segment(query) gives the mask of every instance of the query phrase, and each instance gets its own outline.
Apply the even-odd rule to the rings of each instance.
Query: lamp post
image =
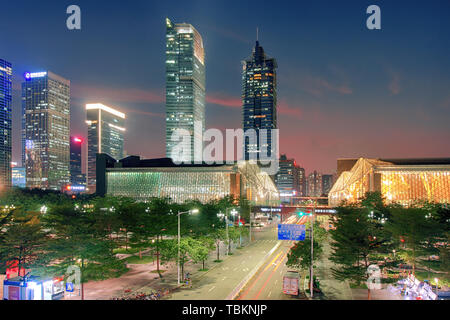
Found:
[[[438,296],[438,280],[440,279],[436,278],[435,277],[436,287],[436,296]]]
[[[178,215],[178,245],[177,264],[177,276],[178,274],[177,280],[177,284],[180,285],[180,238],[181,240],[180,231],[180,216],[187,213],[190,214],[197,213],[200,211],[197,209],[194,209],[183,212],[178,212],[177,217]]]
[[[314,237],[314,225],[315,211],[315,207],[316,203],[314,200],[313,211],[312,209],[311,230],[311,258],[310,277],[310,290],[311,298],[313,298],[313,284],[314,286],[313,277],[313,255],[314,249],[313,251]]]

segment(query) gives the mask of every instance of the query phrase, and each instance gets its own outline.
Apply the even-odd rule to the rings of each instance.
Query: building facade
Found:
[[[166,18],[166,156],[178,162],[193,163],[202,163],[203,133],[205,129],[205,54],[201,34],[190,24],[183,23],[175,24]],[[190,135],[176,141],[171,141],[176,128],[184,130]],[[180,146],[185,152],[180,152]]]
[[[83,139],[75,136],[71,136],[70,141],[70,181],[71,185],[86,185],[86,178],[82,171],[82,151]]]
[[[295,159],[288,159],[286,155],[281,155],[279,162],[279,168],[278,172],[275,177],[275,182],[277,187],[280,194],[280,201],[283,203],[291,203],[292,197],[300,196],[300,185],[299,180],[300,176],[299,171],[300,167],[296,163]]]
[[[328,196],[329,193],[334,183],[334,175],[330,174],[323,174],[322,177],[322,195],[327,196]]]
[[[90,193],[94,193],[96,188],[96,153],[105,153],[112,157],[119,159],[123,158],[124,148],[125,114],[117,110],[102,104],[99,103],[95,104],[86,104],[87,118],[86,123],[88,127],[88,155],[87,178],[87,186]]]
[[[244,159],[249,160],[253,159],[256,160],[263,157],[270,158],[274,155],[278,158],[278,146],[272,144],[272,129],[277,129],[277,84],[276,73],[277,63],[275,59],[267,56],[257,40],[256,44],[250,57],[243,62],[242,84],[243,122],[243,127],[244,133],[248,132],[253,129],[256,134],[256,139],[252,139],[247,136],[244,137]],[[268,134],[264,135],[265,139],[261,139],[259,131],[265,129]]]
[[[22,149],[25,155],[26,181],[28,188],[59,190],[70,182],[70,171],[69,167],[70,153],[70,81],[59,76],[49,71],[26,73],[22,88],[23,116]]]
[[[0,58],[0,131],[1,135],[0,144],[0,192],[9,189],[11,186],[11,169],[10,162],[11,164],[12,141],[12,69],[12,64]]]
[[[138,156],[132,156],[118,161],[104,154],[98,154],[97,178],[99,182],[97,188],[97,194],[101,195],[122,196],[131,197],[143,202],[154,197],[167,197],[177,203],[182,203],[188,200],[198,200],[204,203],[222,198],[226,196],[232,196],[236,198],[244,197],[256,205],[278,205],[278,192],[273,181],[267,173],[262,171],[257,165],[246,162],[238,163],[231,165],[176,165],[170,158],[141,160]]]
[[[314,171],[308,175],[307,182],[308,196],[311,197],[318,197],[322,196],[323,193],[322,188],[322,175],[316,171]]]
[[[24,167],[20,167],[14,166],[16,167],[12,167],[12,187],[25,188],[26,188],[26,170]]]
[[[410,205],[418,201],[425,201],[441,203],[450,203],[450,159],[445,158],[441,159],[373,159],[361,158],[356,160],[354,166],[348,171],[343,171],[330,191],[328,196],[330,205],[335,206],[340,204],[344,201],[351,203],[359,201],[364,196],[366,192],[381,192],[387,203],[397,203],[406,206]]]
[[[299,196],[304,197],[308,196],[307,195],[307,179],[305,169],[301,167],[300,166],[298,170],[299,178],[299,185],[300,189]]]

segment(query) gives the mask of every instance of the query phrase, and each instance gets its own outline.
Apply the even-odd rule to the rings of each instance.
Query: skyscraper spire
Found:
[[[257,26],[256,31],[256,40],[258,43],[259,39],[259,30]]]

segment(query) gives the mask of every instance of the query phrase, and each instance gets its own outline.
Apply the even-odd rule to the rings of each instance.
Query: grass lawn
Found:
[[[132,256],[128,257],[125,259],[128,263],[133,264],[145,264],[154,262],[154,257],[150,256],[143,255],[141,260],[137,254],[136,256]]]
[[[126,250],[125,247],[120,247],[122,248],[115,248],[113,251],[114,254],[132,254],[140,252],[138,248],[132,248],[128,247]],[[144,248],[143,250],[145,250]]]

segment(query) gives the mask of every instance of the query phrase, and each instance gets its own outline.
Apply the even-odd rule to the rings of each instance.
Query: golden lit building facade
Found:
[[[355,163],[351,170],[342,172],[330,192],[328,197],[330,206],[336,206],[345,201],[350,203],[355,202],[362,198],[366,192],[372,192],[377,191],[381,192],[387,203],[398,203],[402,205],[407,206],[419,201],[426,201],[440,203],[450,203],[450,159],[374,159],[360,158]]]

